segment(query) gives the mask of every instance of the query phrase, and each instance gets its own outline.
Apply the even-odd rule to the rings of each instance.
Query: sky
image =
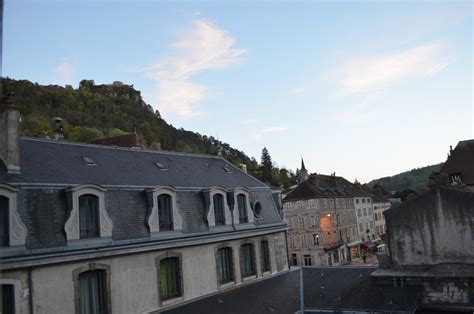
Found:
[[[98,84],[108,84],[118,80],[132,85],[143,93],[144,100],[159,111],[164,119],[176,127],[215,137],[259,160],[263,146],[268,149],[273,161],[280,167],[296,170],[303,158],[310,173],[336,174],[362,182],[445,161],[450,145],[455,146],[459,140],[474,139],[473,80],[473,1],[427,1],[421,2],[397,1],[259,1],[73,1],[47,1],[5,0],[4,10],[2,75],[17,79],[27,79],[40,84],[77,85],[83,79],[93,79]]]

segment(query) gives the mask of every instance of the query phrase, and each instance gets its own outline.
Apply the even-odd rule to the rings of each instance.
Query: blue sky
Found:
[[[145,101],[160,111],[164,119],[175,126],[215,136],[259,160],[262,148],[266,146],[277,165],[296,170],[302,155],[310,172],[337,174],[363,182],[414,168],[444,161],[450,145],[473,137],[473,58],[472,1],[394,2],[322,2],[176,1],[44,1],[6,0],[4,9],[3,56],[3,75],[18,79],[27,79],[42,84],[77,85],[81,79],[92,79],[101,84],[120,80],[142,91]]]

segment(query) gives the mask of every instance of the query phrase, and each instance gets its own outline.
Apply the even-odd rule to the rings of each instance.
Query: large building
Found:
[[[331,175],[311,174],[294,189],[286,195],[283,201],[283,211],[284,219],[288,222],[290,229],[288,233],[288,246],[290,261],[293,265],[316,266],[334,266],[348,264],[354,256],[350,255],[360,256],[359,248],[361,243],[359,236],[354,197],[370,199],[370,195],[350,182],[339,176]],[[356,250],[351,249],[356,246]]]
[[[1,267],[0,284],[3,313],[139,313],[164,309],[217,291],[221,291],[277,274],[288,269],[285,235],[286,226],[279,212],[269,187],[238,169],[221,157],[140,150],[30,138],[19,138],[19,114],[11,100],[0,111],[0,205]]]
[[[451,149],[447,160],[442,167],[440,171],[442,173],[448,175],[451,184],[465,185],[472,191],[474,191],[474,140],[466,140],[464,141],[460,141],[456,146],[454,150]]]

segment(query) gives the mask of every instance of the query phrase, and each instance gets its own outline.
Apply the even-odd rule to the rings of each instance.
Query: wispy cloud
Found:
[[[193,20],[192,28],[183,34],[182,38],[170,45],[172,53],[168,56],[162,58],[150,66],[142,70],[155,84],[152,97],[152,101],[163,114],[173,114],[183,118],[192,118],[202,113],[195,107],[197,103],[210,96],[210,87],[192,81],[193,77],[204,71],[226,69],[236,64],[247,52],[243,49],[234,49],[235,39],[227,31],[220,28],[212,21],[201,19]]]
[[[68,62],[63,62],[59,64],[58,64],[54,70],[54,73],[57,78],[59,84],[70,83],[73,76],[75,72],[75,68],[73,64]]]
[[[439,53],[445,45],[441,43],[429,43],[431,44],[422,45],[392,54],[374,56],[357,58],[349,61],[336,71],[335,76],[335,82],[337,86],[338,94],[343,95],[376,91],[381,91],[408,78],[429,76],[437,73],[444,69],[449,63],[449,61],[439,56]]]
[[[249,140],[252,141],[256,141],[261,139],[265,136],[269,134],[272,134],[285,132],[289,129],[287,127],[283,127],[275,126],[273,127],[267,127],[251,133],[249,135]]]

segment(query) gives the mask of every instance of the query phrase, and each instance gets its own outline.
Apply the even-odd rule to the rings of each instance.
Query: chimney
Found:
[[[0,107],[0,158],[7,169],[7,173],[20,173],[19,135],[20,119],[20,114],[15,105],[13,93],[9,93],[4,102],[3,106]]]
[[[247,173],[247,168],[246,164],[239,164],[240,169],[245,173]]]
[[[58,117],[56,117],[51,119],[53,125],[54,131],[54,140],[58,141],[59,140],[63,140],[64,138],[64,129],[63,122],[62,118]]]

